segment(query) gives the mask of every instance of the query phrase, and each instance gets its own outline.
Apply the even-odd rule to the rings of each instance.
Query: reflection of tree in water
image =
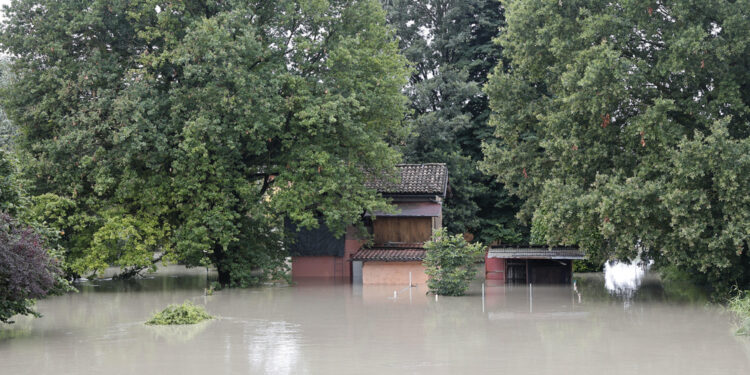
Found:
[[[216,319],[214,319],[195,324],[185,325],[173,325],[151,326],[146,327],[154,339],[161,340],[171,343],[177,343],[190,341],[207,328]]]
[[[0,344],[2,344],[4,340],[16,339],[31,336],[32,334],[31,321],[32,317],[20,317],[15,320],[15,323],[11,325],[9,324],[0,323]]]
[[[681,280],[662,280],[657,273],[646,273],[638,282],[636,288],[608,288],[606,282],[604,273],[587,273],[585,274],[576,274],[574,278],[581,294],[583,302],[599,302],[622,303],[626,309],[638,303],[662,303],[666,302],[678,304],[688,304],[701,305],[708,302],[708,291],[687,281]]]
[[[634,359],[651,350],[664,350],[663,341],[640,341],[645,337],[668,337],[681,334],[675,332],[675,327],[684,322],[697,323],[695,327],[681,329],[691,329],[698,333],[715,333],[705,324],[699,324],[713,313],[701,308],[707,300],[705,291],[692,285],[670,282],[663,282],[656,274],[644,275],[637,288],[619,293],[606,288],[604,274],[575,274],[577,287],[582,296],[582,304],[576,305],[576,309],[587,312],[584,318],[575,320],[533,320],[534,331],[529,334],[529,338],[539,340],[533,346],[542,353],[558,353],[559,357],[573,364],[590,360],[588,353],[618,353]],[[676,346],[670,350],[695,359],[706,351],[705,345]],[[645,369],[659,367],[657,361],[636,364]],[[750,339],[744,343],[744,354],[750,359]],[[564,366],[570,364],[565,362],[557,365]]]
[[[130,279],[97,279],[76,283],[76,287],[82,292],[90,293],[111,292],[121,293],[142,292],[146,291],[151,292],[158,291],[169,292],[202,289],[206,287],[211,280],[211,275],[207,278],[206,272],[199,269],[194,269],[190,271],[167,273],[170,270],[164,270],[165,274],[147,274],[143,277],[139,277]],[[174,268],[180,267],[178,266],[171,266]]]

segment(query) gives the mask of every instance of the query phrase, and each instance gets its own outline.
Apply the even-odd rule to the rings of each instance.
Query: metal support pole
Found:
[[[482,283],[482,311],[484,314],[485,310],[485,283]]]
[[[529,305],[530,313],[533,313],[533,293],[532,288],[533,288],[531,283],[529,283]]]

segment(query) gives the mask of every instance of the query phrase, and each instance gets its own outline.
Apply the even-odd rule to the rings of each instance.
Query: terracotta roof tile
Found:
[[[375,189],[380,193],[389,194],[438,194],[444,196],[447,188],[448,180],[448,174],[446,165],[442,163],[431,163],[427,164],[405,164],[397,165],[398,175],[397,182],[394,183],[387,178],[373,178],[366,182],[367,187]]]
[[[424,248],[405,248],[383,247],[379,248],[374,248],[362,249],[353,255],[352,260],[365,261],[383,261],[387,262],[398,261],[423,261],[426,251]]]

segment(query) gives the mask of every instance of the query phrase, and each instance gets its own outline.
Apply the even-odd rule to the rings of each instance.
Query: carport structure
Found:
[[[573,260],[584,260],[584,253],[576,247],[517,246],[509,246],[502,245],[492,247],[487,251],[485,266],[487,280],[494,280],[504,283],[567,284],[571,282],[572,278]]]

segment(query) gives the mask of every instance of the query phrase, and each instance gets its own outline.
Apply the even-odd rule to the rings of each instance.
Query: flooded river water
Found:
[[[346,284],[302,280],[295,286],[220,291],[211,296],[202,296],[206,283],[206,270],[188,270],[173,266],[150,278],[132,281],[95,281],[78,284],[80,292],[38,302],[43,319],[18,318],[16,324],[0,326],[0,374],[140,374],[459,374],[482,373],[526,374],[750,374],[750,340],[733,336],[730,316],[684,290],[665,290],[656,279],[645,278],[637,291],[607,290],[603,275],[576,275],[576,286],[488,286],[483,300],[480,280],[472,286],[471,295],[457,298],[427,296],[425,288],[357,287]],[[155,327],[143,325],[153,312],[188,299],[204,306],[219,319],[193,326]]]

